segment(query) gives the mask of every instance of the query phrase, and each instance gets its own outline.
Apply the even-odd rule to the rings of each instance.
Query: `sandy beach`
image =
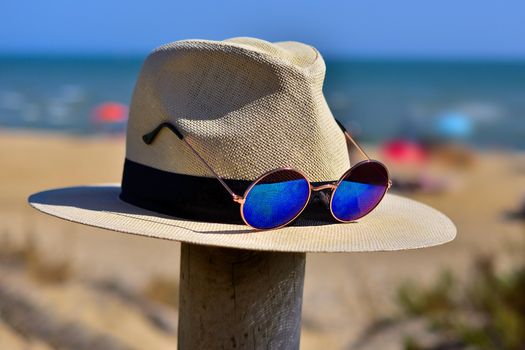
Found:
[[[20,133],[0,130],[1,187],[0,200],[0,349],[41,349],[66,348],[88,349],[97,344],[99,349],[174,349],[177,342],[177,308],[166,304],[165,293],[176,289],[179,271],[179,243],[144,238],[78,225],[47,216],[30,208],[26,201],[29,194],[49,188],[96,183],[119,182],[124,158],[124,138],[59,136],[52,134]],[[400,349],[403,332],[414,332],[418,326],[411,324],[366,338],[366,331],[378,320],[390,317],[398,312],[395,297],[399,286],[408,279],[429,284],[446,268],[467,280],[476,256],[489,255],[497,261],[497,268],[505,270],[521,259],[525,240],[525,222],[509,219],[504,214],[515,209],[525,193],[525,154],[499,151],[476,151],[471,167],[453,171],[454,186],[446,192],[432,194],[418,193],[404,194],[437,208],[450,217],[459,229],[456,240],[443,246],[413,251],[347,254],[308,254],[303,309],[302,349],[375,349]]]

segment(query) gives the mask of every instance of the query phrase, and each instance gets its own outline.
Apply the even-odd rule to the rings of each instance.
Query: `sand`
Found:
[[[76,348],[89,347],[98,342],[108,349],[173,349],[176,343],[177,310],[145,296],[144,290],[156,280],[178,281],[179,243],[127,235],[66,222],[39,213],[28,206],[26,200],[29,194],[47,188],[120,181],[125,150],[123,138],[95,137],[78,137],[0,131],[0,158],[2,165],[0,175],[0,245],[23,246],[30,242],[37,248],[39,261],[66,265],[68,273],[61,281],[44,282],[29,264],[0,259],[0,311],[2,306],[12,313],[0,313],[0,349],[47,349],[74,344]],[[302,349],[317,349],[322,346],[329,349],[372,348],[382,341],[381,337],[359,343],[368,327],[376,320],[396,314],[395,294],[399,285],[408,279],[430,284],[444,268],[449,268],[463,278],[468,278],[473,259],[481,253],[497,257],[498,268],[506,269],[520,257],[524,244],[525,223],[507,219],[503,213],[515,209],[525,192],[525,154],[499,151],[476,152],[473,165],[465,169],[443,171],[454,184],[453,189],[437,194],[412,193],[408,195],[441,210],[455,222],[458,228],[458,237],[453,243],[422,250],[380,253],[334,254],[308,254],[304,296]],[[17,318],[17,305],[25,305],[28,309],[18,312],[26,316],[30,314],[49,321],[49,329],[43,331],[31,325],[30,318]],[[389,349],[399,348],[400,331],[385,337]],[[69,334],[70,338],[60,344],[60,334]],[[72,328],[72,335],[63,331]]]

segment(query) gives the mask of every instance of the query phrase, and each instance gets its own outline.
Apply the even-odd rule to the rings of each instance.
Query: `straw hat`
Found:
[[[322,92],[326,65],[316,48],[297,42],[272,43],[252,38],[234,38],[225,41],[185,40],[165,45],[152,52],[144,63],[132,97],[127,133],[126,154],[122,184],[95,185],[49,190],[32,195],[28,202],[38,210],[71,221],[121,232],[198,244],[260,250],[304,252],[338,252],[392,250],[427,247],[451,241],[457,233],[453,223],[437,210],[412,200],[388,194],[373,212],[354,223],[336,223],[304,212],[294,225],[272,230],[256,231],[241,223],[232,208],[239,209],[202,163],[180,139],[168,132],[161,132],[153,145],[146,145],[141,137],[164,122],[173,123],[213,169],[233,187],[242,188],[267,171],[285,166],[301,170],[311,182],[336,181],[350,166],[348,151],[344,136],[333,117]]]

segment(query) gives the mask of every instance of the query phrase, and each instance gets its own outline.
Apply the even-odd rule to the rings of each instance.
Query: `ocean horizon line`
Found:
[[[334,63],[359,63],[398,64],[460,64],[476,65],[493,64],[500,65],[504,64],[509,65],[525,65],[525,57],[492,57],[442,56],[402,56],[390,55],[392,56],[370,55],[323,55],[323,59],[327,62]],[[0,52],[0,60],[4,61],[19,60],[43,60],[56,61],[61,60],[76,61],[74,60],[83,61],[89,60],[98,61],[142,61],[148,56],[149,52],[139,53],[126,53],[94,52],[90,53],[84,52],[66,52],[62,53],[56,52]]]

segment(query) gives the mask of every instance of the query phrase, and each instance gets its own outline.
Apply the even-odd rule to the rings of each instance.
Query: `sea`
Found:
[[[351,132],[365,142],[380,143],[396,138],[452,140],[483,148],[525,149],[525,62],[458,61],[346,59],[327,59],[324,92],[333,114],[344,123]],[[25,129],[81,135],[125,131],[125,122],[107,130],[94,123],[92,117],[95,107],[110,101],[128,105],[136,79],[139,73],[144,57],[78,57],[0,56],[0,129]]]

